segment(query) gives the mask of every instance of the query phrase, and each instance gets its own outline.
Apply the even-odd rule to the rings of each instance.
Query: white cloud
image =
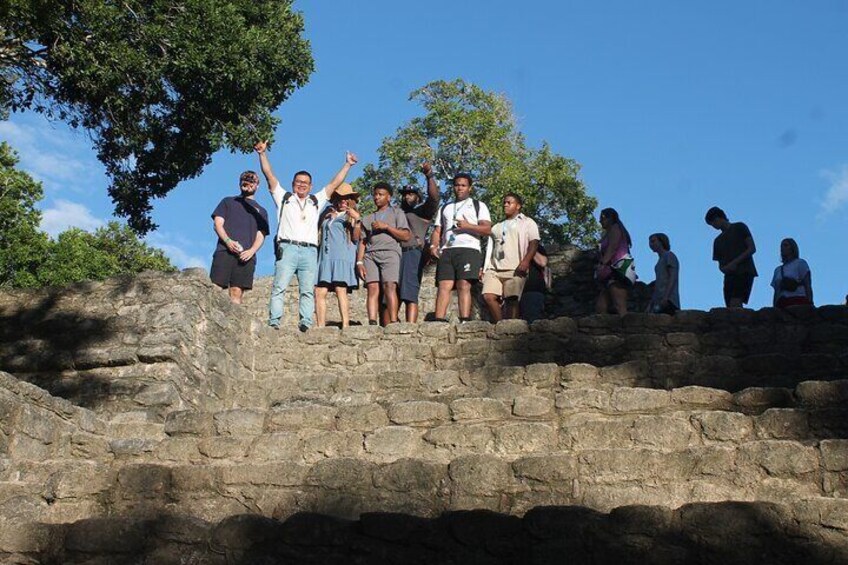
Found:
[[[199,267],[204,269],[208,267],[207,258],[192,254],[184,248],[194,246],[192,242],[183,237],[160,232],[156,232],[148,236],[145,240],[148,245],[161,249],[170,260],[180,269]]]
[[[827,179],[830,185],[821,204],[821,210],[822,214],[828,214],[836,211],[848,202],[848,165],[843,165],[839,172],[827,171],[822,172],[822,176]]]
[[[106,181],[101,172],[102,168],[94,158],[90,145],[82,134],[62,129],[45,120],[40,120],[36,125],[9,121],[0,122],[0,139],[8,142],[19,154],[21,167],[44,184],[47,190],[57,192],[67,187],[76,192],[90,193],[94,188],[98,173]]]
[[[87,231],[92,231],[106,223],[101,219],[95,217],[88,208],[83,205],[65,200],[56,200],[52,207],[42,211],[41,229],[46,232],[52,237],[69,228],[73,227],[77,227]]]

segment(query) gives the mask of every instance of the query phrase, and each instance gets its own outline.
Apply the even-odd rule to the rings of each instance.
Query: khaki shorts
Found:
[[[368,252],[365,253],[363,260],[366,272],[366,283],[379,282],[383,283],[390,282],[398,283],[399,277],[401,254],[399,247],[398,250],[383,250]]]
[[[527,278],[515,276],[513,270],[507,271],[486,270],[483,276],[483,294],[492,294],[506,298],[520,298]]]

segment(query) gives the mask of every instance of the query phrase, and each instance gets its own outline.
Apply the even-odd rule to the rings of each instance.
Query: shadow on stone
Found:
[[[34,536],[39,529],[52,540],[38,557],[40,563],[155,563],[159,564],[196,563],[229,565],[361,563],[366,564],[423,564],[460,563],[531,564],[591,563],[596,564],[748,563],[804,564],[844,563],[848,558],[848,538],[843,530],[805,523],[784,507],[766,503],[727,502],[690,504],[675,510],[650,506],[623,506],[607,514],[580,507],[536,507],[520,518],[482,510],[449,512],[432,519],[392,513],[364,513],[355,521],[314,513],[296,513],[283,522],[256,515],[233,515],[214,525],[192,518],[163,514],[146,519],[108,518],[85,520],[66,526],[42,525],[30,530]]]

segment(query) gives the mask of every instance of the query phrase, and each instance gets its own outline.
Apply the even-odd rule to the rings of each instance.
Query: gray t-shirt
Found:
[[[655,266],[655,273],[656,279],[652,299],[652,303],[659,306],[665,295],[667,288],[671,287],[668,296],[669,301],[675,305],[678,309],[680,308],[679,289],[679,262],[675,254],[671,251],[667,251],[660,256]],[[672,278],[672,274],[676,275]]]
[[[389,206],[383,210],[375,212],[366,216],[362,221],[362,227],[365,232],[366,253],[387,250],[400,252],[401,247],[399,241],[386,231],[373,232],[371,226],[374,221],[384,222],[393,228],[402,229],[409,229],[409,227],[406,216],[400,209],[394,206]]]

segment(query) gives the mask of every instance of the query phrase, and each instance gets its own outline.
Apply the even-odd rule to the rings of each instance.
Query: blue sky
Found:
[[[651,232],[666,231],[682,263],[681,297],[684,307],[707,308],[721,304],[721,277],[711,259],[711,243],[716,233],[702,221],[707,207],[717,204],[752,229],[758,248],[756,260],[761,276],[755,284],[751,307],[771,305],[770,276],[779,259],[779,241],[793,236],[812,268],[817,303],[841,303],[848,292],[848,222],[848,4],[845,0],[717,2],[706,5],[687,2],[529,2],[519,5],[501,0],[416,3],[378,0],[357,3],[327,0],[295,5],[303,12],[317,67],[309,83],[278,110],[282,121],[270,159],[281,179],[302,168],[311,170],[318,185],[332,178],[348,148],[359,155],[361,164],[374,161],[380,141],[421,110],[408,101],[408,93],[432,80],[462,78],[510,97],[522,131],[533,146],[546,139],[556,151],[580,161],[584,181],[603,206],[615,207],[635,239],[634,254],[641,280],[652,281],[655,258],[646,245]],[[22,166],[45,183],[44,228],[54,233],[69,224],[91,229],[110,219],[112,206],[106,194],[106,179],[85,135],[28,113],[0,123],[0,138],[9,141],[21,152]],[[163,248],[179,266],[208,266],[215,243],[209,214],[222,197],[235,193],[239,171],[259,167],[255,156],[221,152],[199,178],[185,182],[155,206],[154,218],[161,228],[148,241]],[[259,275],[272,274],[274,257],[268,244],[260,255]],[[274,205],[264,188],[258,199],[271,211]]]

